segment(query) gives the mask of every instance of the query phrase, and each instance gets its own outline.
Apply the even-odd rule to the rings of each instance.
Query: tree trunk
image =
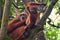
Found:
[[[4,8],[3,13],[1,26],[0,36],[0,40],[5,40],[6,34],[7,34],[7,30],[8,20],[10,12],[10,10],[11,0],[5,0]]]

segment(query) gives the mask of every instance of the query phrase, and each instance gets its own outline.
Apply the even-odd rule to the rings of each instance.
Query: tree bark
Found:
[[[7,34],[7,30],[8,20],[10,12],[10,10],[11,0],[5,0],[5,2],[3,12],[2,20],[1,27],[0,36],[0,40],[5,40],[6,34]]]

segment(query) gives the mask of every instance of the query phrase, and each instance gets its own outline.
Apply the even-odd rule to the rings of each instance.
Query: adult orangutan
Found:
[[[28,1],[27,6],[25,6],[24,14],[19,14],[12,20],[8,23],[8,25],[7,30],[9,35],[11,36],[12,40],[26,40],[26,39],[29,35],[31,31],[31,27],[32,28],[37,25],[38,21],[39,21],[39,17],[37,5],[46,5],[43,3],[37,3],[33,2],[29,2]]]
[[[31,28],[31,25],[37,25],[40,19],[38,11],[38,5],[44,5],[45,7],[46,4],[41,2],[41,3],[32,2],[28,2],[26,7],[25,11],[27,14],[28,15],[29,15],[26,20],[26,25],[27,23],[28,27],[30,26]]]

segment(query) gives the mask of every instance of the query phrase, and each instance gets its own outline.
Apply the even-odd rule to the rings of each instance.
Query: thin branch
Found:
[[[22,0],[25,5],[29,2],[33,1],[35,0]]]

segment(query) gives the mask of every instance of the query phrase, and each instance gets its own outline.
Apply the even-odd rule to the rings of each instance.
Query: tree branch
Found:
[[[54,6],[58,0],[52,0],[51,3],[45,12],[45,13],[41,19],[39,23],[35,29],[33,29],[33,33],[32,31],[30,35],[27,39],[28,40],[34,39],[33,38],[39,31],[42,31],[40,29],[44,27],[44,25],[43,27],[44,23],[50,14]]]
[[[25,5],[29,2],[31,1],[35,1],[33,0],[22,0]]]

